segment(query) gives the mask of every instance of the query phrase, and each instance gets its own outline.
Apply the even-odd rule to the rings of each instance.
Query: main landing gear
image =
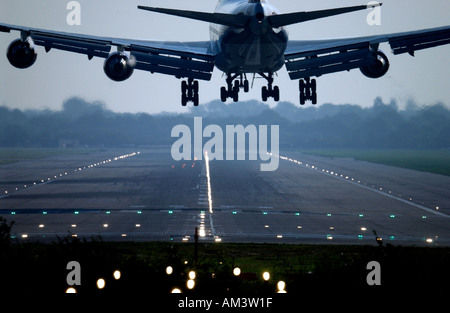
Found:
[[[266,102],[268,98],[272,97],[276,103],[277,102],[278,102],[280,98],[280,91],[278,86],[273,86],[273,73],[268,73],[270,74],[266,75],[263,73],[259,73],[260,75],[268,81],[268,86],[263,86],[262,89],[261,96],[262,94],[262,99],[265,103]]]
[[[226,82],[228,87],[221,87],[220,97],[222,102],[226,102],[229,97],[236,103],[239,99],[239,93],[242,88],[245,92],[249,92],[249,82],[245,74],[227,74]],[[181,86],[182,106],[186,106],[188,102],[193,102],[194,106],[199,106],[199,85],[198,81],[188,77],[187,81],[183,79]],[[309,77],[304,79],[299,79],[300,104],[304,105],[306,101],[310,100],[314,105],[317,104],[317,84],[315,79],[310,79]],[[276,103],[280,100],[280,91],[278,86],[273,86],[273,73],[259,73],[259,75],[267,80],[268,85],[262,87],[261,92],[262,99],[265,103],[269,98],[273,98]]]
[[[240,89],[244,89],[244,93],[249,91],[249,82],[245,74],[227,74],[226,83],[227,81],[227,87],[221,87],[221,101],[225,103],[229,97],[236,103],[239,99],[239,93]],[[262,87],[261,95],[264,102],[268,100],[268,98],[273,98],[277,103],[280,98],[280,91],[278,86],[273,86],[273,73],[266,74],[262,73],[259,73],[260,76],[264,78],[268,81],[268,86]]]
[[[198,106],[199,104],[199,85],[198,81],[191,78],[190,78],[186,81],[182,81],[181,87],[181,91],[182,101],[181,99],[182,106],[186,106],[189,101],[193,102],[194,106]]]
[[[299,83],[300,99],[300,105],[304,105],[307,100],[311,100],[313,105],[317,104],[317,93],[316,86],[317,88],[316,80],[314,79],[310,79],[309,77],[304,79],[300,79]]]
[[[227,83],[227,87],[221,87],[221,92],[220,96],[222,102],[226,102],[228,98],[232,98],[235,103],[239,100],[239,92],[241,88],[247,93],[249,90],[249,82],[247,79],[245,74],[227,74],[226,83]],[[238,77],[239,75],[239,79],[235,79]],[[234,85],[233,83],[234,80]]]

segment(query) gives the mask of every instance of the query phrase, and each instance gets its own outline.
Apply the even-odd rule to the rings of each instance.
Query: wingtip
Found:
[[[153,8],[151,7],[144,6],[140,5],[137,6],[138,9],[151,11]]]
[[[377,1],[372,1],[371,3],[370,1],[368,5],[367,3],[367,9],[369,9],[377,7],[381,7],[383,4],[384,3],[375,2]]]

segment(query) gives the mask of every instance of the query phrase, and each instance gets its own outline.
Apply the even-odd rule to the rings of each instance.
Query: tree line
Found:
[[[394,149],[445,149],[450,147],[450,110],[445,104],[438,104],[420,107],[411,100],[404,109],[399,109],[395,101],[386,104],[379,98],[375,99],[373,106],[365,108],[358,105],[342,105],[326,104],[319,106],[300,107],[288,102],[281,102],[273,108],[258,101],[226,104],[215,101],[193,108],[184,114],[164,113],[152,115],[145,113],[118,113],[108,110],[105,104],[100,102],[88,102],[80,98],[71,98],[64,102],[60,111],[45,110],[22,110],[0,107],[0,146],[11,147],[56,147],[61,139],[76,140],[81,146],[92,147],[104,146],[109,147],[136,145],[171,145],[175,139],[171,137],[171,130],[177,124],[192,125],[194,116],[202,116],[204,123],[223,125],[280,125],[280,146],[297,148]]]

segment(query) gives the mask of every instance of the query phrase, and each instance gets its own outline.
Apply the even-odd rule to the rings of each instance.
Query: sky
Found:
[[[119,83],[109,80],[103,72],[104,59],[96,58],[90,61],[86,56],[62,51],[52,50],[47,54],[42,46],[37,48],[38,59],[30,69],[20,70],[12,67],[6,57],[6,50],[10,42],[20,37],[18,32],[0,33],[0,61],[0,105],[22,109],[61,109],[64,101],[71,97],[81,97],[88,101],[102,101],[112,111],[133,113],[186,112],[186,108],[181,108],[181,81],[174,77],[140,71],[135,71],[132,77],[126,81]],[[217,0],[129,0],[125,1],[109,0],[79,0],[81,25],[68,25],[66,16],[72,12],[67,9],[68,0],[0,0],[0,22],[65,32],[122,38],[183,41],[209,40],[209,23],[138,10],[136,5],[142,5],[212,12],[217,4]],[[388,44],[383,44],[379,47],[387,54],[391,64],[390,70],[384,77],[375,80],[365,77],[359,70],[330,74],[318,78],[318,103],[357,104],[366,107],[372,105],[375,98],[380,95],[385,103],[395,99],[399,105],[405,105],[411,98],[421,105],[430,105],[440,102],[450,105],[449,83],[450,79],[450,45],[417,52],[414,58],[407,54],[394,56]],[[450,25],[450,0],[384,0],[381,12],[381,25],[371,25],[367,24],[367,16],[371,11],[361,11],[299,24],[287,27],[290,39],[303,40],[354,37],[408,31]],[[369,0],[316,0],[312,1],[272,0],[273,4],[283,13],[317,10],[355,5],[366,4]],[[220,98],[220,87],[225,85],[225,78],[219,70],[215,68],[211,82],[200,81],[200,105]],[[292,81],[283,67],[275,79],[275,85],[280,86],[280,100],[292,102],[299,106],[298,81]],[[256,78],[254,87],[248,94],[240,92],[240,100],[261,100],[261,88],[267,81]],[[274,107],[275,103],[269,99],[268,104]]]

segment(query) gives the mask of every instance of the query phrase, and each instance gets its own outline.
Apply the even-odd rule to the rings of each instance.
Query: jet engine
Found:
[[[373,64],[366,66],[360,68],[361,72],[366,76],[370,78],[379,78],[383,76],[388,72],[390,65],[389,61],[387,57],[382,51],[378,50],[373,56],[374,60],[373,59]]]
[[[112,80],[119,82],[123,81],[129,78],[133,74],[135,63],[134,57],[125,53],[116,52],[111,54],[110,54],[104,63],[104,70],[106,75]]]
[[[11,65],[17,68],[22,69],[28,68],[34,64],[37,58],[37,55],[34,48],[34,45],[31,39],[28,39],[24,41],[20,40],[22,39],[17,39],[10,44],[7,51],[7,57]]]

